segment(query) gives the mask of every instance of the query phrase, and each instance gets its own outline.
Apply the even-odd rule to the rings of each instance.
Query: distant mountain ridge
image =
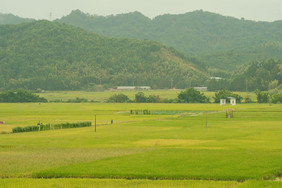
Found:
[[[163,43],[185,53],[190,56],[196,56],[213,68],[213,67],[231,71],[238,66],[250,61],[261,60],[271,58],[282,58],[282,21],[270,22],[257,22],[223,16],[213,13],[201,11],[196,11],[179,15],[166,15],[158,16],[151,20],[140,13],[136,12],[125,14],[121,14],[114,16],[100,16],[85,14],[79,10],[75,10],[68,15],[56,21],[78,26],[88,31],[91,31],[108,36],[155,40]]]
[[[16,16],[12,14],[4,14],[0,13],[0,24],[18,24],[28,22],[34,21],[34,19],[23,18]]]
[[[120,85],[148,85],[154,88],[168,88],[172,87],[183,88],[203,85],[209,76],[199,68],[193,61],[182,56],[175,50],[160,43],[146,40],[127,39],[125,38],[117,39],[110,37],[106,37],[89,32],[77,27],[57,22],[41,21],[35,21],[33,22],[15,25],[0,25],[0,69],[2,72],[0,75],[0,88],[11,89],[23,88],[28,89],[63,90],[70,90],[93,89],[98,85],[102,84],[106,87],[112,87]]]
[[[196,11],[178,15],[171,15],[169,14],[158,16],[153,19],[147,17],[138,12],[106,16],[101,16],[86,14],[78,10],[74,10],[68,15],[55,21],[61,22],[80,27],[86,30],[107,36],[120,38],[145,39],[157,41],[173,47],[179,51],[191,57],[197,57],[192,59],[197,60],[198,66],[209,66],[209,74],[213,76],[229,77],[231,72],[236,71],[240,66],[254,62],[260,62],[269,59],[282,59],[282,21],[268,22],[258,22],[228,17],[213,13],[202,11]]]

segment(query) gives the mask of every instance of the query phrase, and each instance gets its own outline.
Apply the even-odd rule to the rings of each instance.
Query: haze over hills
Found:
[[[152,20],[146,17],[139,12],[135,12],[113,16],[99,16],[86,14],[78,10],[74,10],[68,15],[58,20],[57,21],[81,27],[81,28],[108,36],[155,40],[173,47],[189,56],[195,56],[199,58],[204,62],[209,65],[211,69],[216,68],[218,69],[232,71],[239,65],[253,61],[262,60],[270,58],[282,58],[282,21],[270,22],[257,22],[234,18],[208,12],[198,11],[177,15],[164,15],[156,17]]]
[[[282,21],[270,22],[258,22],[228,17],[213,13],[201,11],[197,11],[176,15],[166,15],[158,16],[153,19],[147,17],[138,12],[107,16],[101,16],[85,14],[79,10],[75,10],[68,15],[56,21],[65,23],[77,26],[89,31],[108,36],[115,37],[121,37],[137,39],[146,39],[158,41],[167,45],[175,48],[179,51],[191,57],[196,57],[201,62],[209,66],[210,74],[217,76],[221,76],[225,77],[226,73],[221,72],[231,72],[241,65],[247,63],[273,58],[282,59]],[[4,23],[17,23],[31,20],[14,17],[15,21],[9,21],[5,16],[0,14],[0,20]]]
[[[165,15],[157,17],[152,20],[137,12],[107,17],[85,14],[77,9],[69,15],[53,22],[24,19],[11,15],[0,15],[0,19],[3,23],[16,24],[22,22],[32,22],[27,24],[15,25],[1,25],[0,30],[0,68],[5,71],[0,77],[0,86],[7,89],[12,88],[24,87],[30,89],[40,88],[53,90],[84,89],[95,89],[96,85],[101,84],[107,88],[119,85],[149,85],[155,88],[168,88],[172,87],[181,88],[193,86],[207,86],[212,90],[224,89],[246,91],[246,82],[250,90],[258,89],[267,90],[282,83],[282,72],[281,60],[274,59],[282,59],[282,37],[281,21],[273,22],[257,22],[241,20],[206,12],[198,11],[181,15]],[[167,41],[180,50],[178,51],[159,42],[158,41]],[[229,79],[217,80],[208,80],[208,76],[220,76]],[[114,37],[106,37],[85,31],[85,29]],[[190,49],[186,52],[190,57],[182,54],[181,50]],[[147,40],[151,37],[155,42]],[[69,25],[78,25],[74,27]]]
[[[34,21],[34,19],[23,18],[16,16],[12,14],[4,14],[0,13],[0,24],[18,24],[28,22]]]
[[[167,47],[161,43],[145,40],[127,39],[123,38],[119,39],[101,36],[70,25],[56,22],[42,21],[35,21],[33,22],[16,25],[0,25],[0,68],[2,72],[0,76],[0,87],[7,89],[19,88],[34,89],[39,88],[49,90],[66,90],[95,89],[96,86],[101,84],[107,87],[112,87],[118,85],[149,85],[155,88],[170,88],[173,79],[173,86],[180,88],[203,85],[207,78],[207,74],[202,71],[192,62],[173,49]]]

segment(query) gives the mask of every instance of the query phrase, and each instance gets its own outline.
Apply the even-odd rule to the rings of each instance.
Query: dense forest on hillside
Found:
[[[266,91],[267,90],[271,90],[277,88],[282,82],[282,60],[275,60],[271,59],[266,61],[258,62],[253,62],[245,67],[243,66],[236,72],[234,74],[230,79],[221,79],[217,80],[212,78],[208,83],[208,89],[212,91],[227,89],[234,91],[247,91],[262,90]]]
[[[25,19],[12,15],[0,14],[0,67],[3,72],[0,76],[0,88],[9,89],[23,88],[29,89],[66,90],[79,90],[83,89],[94,90],[102,87],[107,88],[122,85],[148,85],[154,88],[184,88],[196,86],[208,86],[209,90],[214,91],[225,89],[236,91],[242,91],[267,90],[275,88],[282,84],[282,69],[281,60],[274,59],[282,59],[282,21],[272,22],[273,23],[241,20],[207,12],[197,11],[181,15],[165,15],[150,19],[137,12],[107,17],[85,14],[78,10],[55,22],[41,21],[35,21],[31,19]],[[88,32],[83,29],[119,38],[107,37]],[[223,79],[208,79],[209,76],[219,76]],[[164,45],[156,41],[163,41],[175,48]],[[23,22],[30,22],[17,25],[1,25],[2,24],[17,24]],[[60,22],[80,26],[75,27]],[[147,39],[158,40],[153,42]]]
[[[104,37],[84,30],[76,27],[56,22],[40,21],[16,25],[0,25],[0,69],[2,72],[0,75],[0,87],[6,89],[14,89],[21,88],[28,89],[65,90],[95,89],[96,85],[103,85],[106,87],[113,87],[119,85],[148,85],[154,88],[170,88],[171,86],[179,88],[183,88],[203,85],[207,79],[207,75],[194,64],[175,50],[157,42],[121,38],[119,39]]]
[[[261,61],[272,58],[282,58],[282,21],[271,22],[260,22],[250,21],[243,19],[237,19],[203,11],[196,11],[184,14],[176,15],[166,15],[158,16],[151,20],[138,12],[107,16],[106,17],[86,14],[77,10],[58,20],[57,21],[66,23],[81,27],[81,28],[108,36],[155,40],[173,47],[187,55],[198,57],[199,60],[209,65],[211,74],[218,76],[222,71],[215,70],[220,69],[225,71],[231,72],[239,65],[254,61]]]

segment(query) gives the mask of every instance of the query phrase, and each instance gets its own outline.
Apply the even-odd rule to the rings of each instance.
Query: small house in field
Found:
[[[226,99],[220,99],[220,105],[226,105]]]
[[[228,97],[225,99],[223,98],[224,99],[220,99],[220,105],[226,105],[226,99],[228,99],[229,99],[230,103],[230,105],[236,105],[236,98],[232,97]]]
[[[232,97],[228,97],[230,100],[230,105],[236,105],[236,98]]]

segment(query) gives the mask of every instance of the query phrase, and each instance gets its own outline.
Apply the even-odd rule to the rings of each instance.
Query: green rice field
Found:
[[[282,104],[239,104],[235,106],[214,104],[117,104],[95,103],[25,103],[9,104],[1,103],[0,108],[0,120],[6,123],[0,125],[0,187],[282,187]],[[45,124],[85,122],[83,121],[92,121],[92,127],[53,130],[22,133],[11,133],[13,127],[35,125],[39,122]],[[148,110],[152,113],[148,115],[138,114],[130,114],[130,110]],[[234,118],[226,118],[226,109],[233,110]],[[95,114],[97,127],[95,133]]]

